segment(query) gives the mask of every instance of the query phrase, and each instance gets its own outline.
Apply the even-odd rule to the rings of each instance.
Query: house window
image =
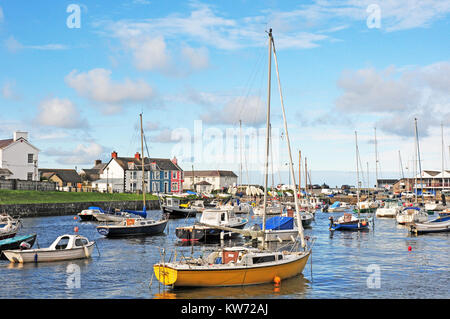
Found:
[[[27,175],[27,180],[31,181],[33,178],[33,173],[32,172],[28,172]]]
[[[178,183],[174,182],[176,183],[172,183],[172,191],[178,191]]]
[[[169,179],[169,172],[168,171],[164,171],[164,179]]]
[[[34,154],[30,153],[32,154],[28,154],[28,163],[33,163],[33,159],[34,155],[33,157]]]
[[[172,173],[172,179],[176,179],[177,177],[177,173],[178,172],[174,171]]]
[[[153,179],[160,179],[160,175],[159,171],[154,171],[153,174]]]

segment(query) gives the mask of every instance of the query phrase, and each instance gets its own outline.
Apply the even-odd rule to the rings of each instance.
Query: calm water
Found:
[[[227,288],[163,289],[152,275],[152,265],[161,259],[161,249],[166,248],[166,261],[176,248],[178,256],[188,256],[193,249],[194,254],[207,253],[209,246],[182,246],[175,236],[175,227],[193,223],[195,218],[184,220],[170,220],[165,234],[151,237],[116,239],[107,239],[98,234],[94,223],[74,221],[74,216],[67,216],[24,219],[21,234],[38,233],[37,241],[40,247],[48,247],[58,235],[72,233],[75,226],[79,226],[79,234],[96,241],[100,254],[95,249],[91,260],[19,265],[0,260],[0,298],[211,298],[405,298],[450,298],[450,258],[450,233],[415,236],[409,234],[406,228],[396,224],[395,219],[376,219],[375,228],[367,232],[335,232],[332,236],[327,228],[329,215],[340,216],[318,212],[311,229],[306,229],[305,234],[317,238],[312,255],[312,267],[309,261],[302,276],[284,280],[278,288],[272,284]],[[67,283],[71,275],[72,263],[80,266],[80,288],[70,288]],[[368,284],[368,280],[376,275],[379,269],[379,287]],[[153,211],[150,216],[159,218],[159,211]],[[242,244],[242,239],[235,239],[231,244]],[[251,219],[250,224],[257,223],[258,219]]]

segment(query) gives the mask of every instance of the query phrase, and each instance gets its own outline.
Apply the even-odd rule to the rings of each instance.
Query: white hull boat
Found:
[[[95,241],[90,241],[86,238],[78,235],[61,235],[48,248],[44,248],[27,250],[5,250],[3,253],[9,261],[13,263],[48,262],[70,260],[89,258],[91,257]]]
[[[422,223],[428,221],[428,215],[426,212],[419,208],[415,207],[405,207],[396,217],[397,223],[401,224],[418,223]]]
[[[397,201],[386,201],[383,207],[381,207],[377,208],[376,213],[376,217],[378,217],[395,218],[401,211],[401,207],[398,203]]]

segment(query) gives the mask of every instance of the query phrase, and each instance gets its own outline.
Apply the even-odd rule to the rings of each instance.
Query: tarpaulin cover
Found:
[[[293,217],[274,216],[266,220],[266,229],[275,230],[284,230],[293,229],[294,224],[294,220]],[[262,224],[260,224],[261,230],[262,228]]]

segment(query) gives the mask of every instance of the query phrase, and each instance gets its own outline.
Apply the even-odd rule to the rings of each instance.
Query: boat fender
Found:
[[[37,263],[38,261],[38,256],[37,252],[34,256],[34,262]]]

